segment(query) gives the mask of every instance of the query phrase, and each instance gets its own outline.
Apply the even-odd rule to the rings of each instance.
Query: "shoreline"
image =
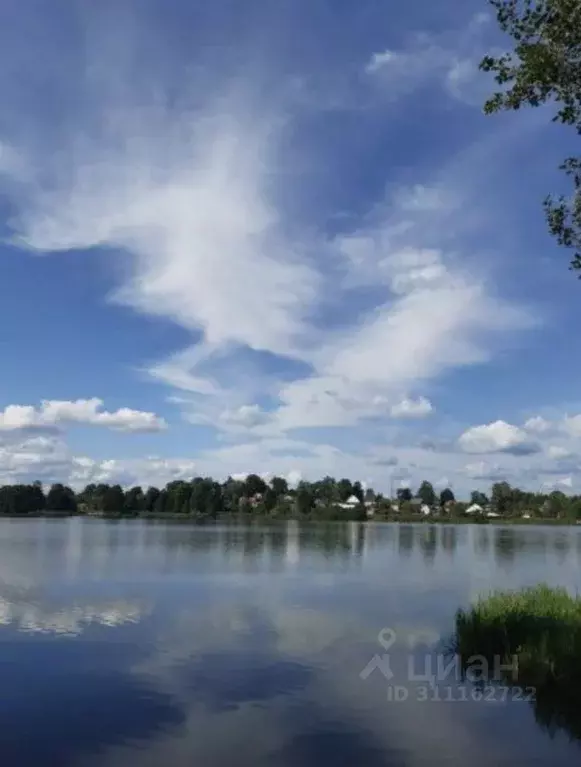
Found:
[[[362,524],[405,524],[438,525],[514,526],[578,527],[581,523],[565,519],[530,518],[524,519],[516,517],[498,518],[437,517],[408,516],[355,519],[304,517],[293,516],[245,515],[225,513],[214,517],[202,515],[139,513],[133,514],[100,512],[82,513],[60,512],[53,511],[13,515],[0,515],[0,519],[18,520],[35,519],[57,519],[76,518],[114,521],[119,520],[142,520],[191,523],[196,524],[213,524],[236,523],[253,524],[298,522],[303,523],[335,523],[356,522]]]

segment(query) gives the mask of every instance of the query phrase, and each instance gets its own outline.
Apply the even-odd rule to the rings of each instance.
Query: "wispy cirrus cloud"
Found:
[[[314,209],[306,222],[296,202],[303,193],[312,200],[324,191],[307,188],[313,177],[294,168],[308,168],[313,146],[301,105],[268,89],[258,68],[209,67],[203,58],[170,75],[133,66],[135,29],[118,58],[103,25],[75,76],[85,98],[39,137],[32,126],[0,134],[11,195],[13,243],[34,254],[91,251],[115,264],[116,288],[109,298],[136,311],[170,321],[185,333],[184,347],[144,363],[145,373],[166,387],[169,399],[189,424],[211,426],[227,444],[192,459],[168,459],[168,465],[119,459],[102,462],[76,455],[74,478],[171,476],[213,470],[252,471],[256,463],[286,471],[367,471],[371,465],[338,447],[340,439],[319,432],[328,428],[361,441],[367,462],[373,458],[374,439],[391,451],[386,434],[440,410],[432,386],[457,370],[490,362],[498,351],[537,323],[536,313],[504,293],[482,266],[489,219],[479,187],[484,168],[498,166],[498,141],[477,142],[428,173],[419,168],[401,178],[392,167],[379,172],[386,189],[367,197],[329,225],[329,215]],[[482,18],[460,34],[414,36],[370,60],[367,75],[380,87],[401,94],[437,77],[450,91],[469,82],[474,40],[481,39]],[[102,410],[100,400],[10,410],[7,422],[91,423],[129,430],[155,430],[161,423],[153,413]],[[441,477],[461,472],[464,458],[422,449],[403,451],[399,442],[397,460],[417,464],[401,472],[429,471]],[[321,188],[345,183],[339,157]],[[507,145],[519,135],[502,135]]]
[[[294,243],[285,233],[290,223],[269,194],[268,176],[274,171],[274,152],[280,127],[274,119],[233,101],[209,103],[201,114],[143,113],[149,123],[136,143],[130,140],[137,113],[114,114],[115,141],[106,133],[70,152],[67,182],[49,190],[38,187],[15,222],[22,244],[43,252],[111,246],[129,254],[132,273],[113,297],[143,312],[168,317],[200,337],[197,346],[151,368],[151,374],[175,387],[221,398],[224,413],[231,411],[231,385],[199,373],[200,368],[242,347],[285,355],[311,366],[314,374],[279,387],[279,406],[270,418],[270,429],[357,424],[361,418],[390,416],[412,388],[454,367],[486,361],[489,354],[484,336],[491,332],[523,329],[531,325],[531,315],[490,295],[481,279],[455,264],[442,249],[417,247],[414,242],[426,213],[440,215],[457,204],[455,196],[420,186],[399,192],[392,205],[375,212],[357,228],[328,241],[322,232]],[[345,328],[323,327],[309,319],[321,298],[326,263],[307,258],[318,247],[344,261],[346,280],[342,299],[349,301],[351,269],[364,282],[385,284],[385,298],[363,309],[362,319]],[[218,426],[230,420],[211,405]],[[256,402],[242,402],[237,407],[256,409]]]
[[[406,43],[388,47],[371,54],[364,68],[366,75],[374,79],[386,98],[393,99],[410,93],[429,84],[437,84],[450,96],[459,101],[474,104],[481,103],[487,85],[479,70],[479,62],[489,46],[486,33],[490,17],[485,13],[476,13],[464,28],[437,34],[418,31],[409,35]]]

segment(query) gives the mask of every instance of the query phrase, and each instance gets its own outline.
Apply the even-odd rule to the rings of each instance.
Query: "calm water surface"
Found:
[[[581,529],[338,524],[302,526],[200,527],[128,521],[70,520],[0,521],[0,657],[2,680],[0,696],[0,766],[141,767],[228,767],[235,765],[295,767],[359,765],[370,767],[441,765],[579,765],[581,748],[563,732],[548,733],[536,723],[532,704],[520,701],[461,701],[460,688],[451,679],[439,683],[440,694],[448,686],[451,701],[421,700],[424,684],[408,678],[433,660],[452,631],[455,611],[491,588],[524,586],[542,580],[574,590],[580,587]],[[359,674],[381,649],[377,634],[386,627],[396,632],[388,654],[393,678],[389,683],[377,669],[365,681]],[[395,684],[407,690],[407,701],[388,701],[388,687]]]

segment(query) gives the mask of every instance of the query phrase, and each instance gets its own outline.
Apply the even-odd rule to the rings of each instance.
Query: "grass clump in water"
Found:
[[[565,589],[540,585],[515,592],[497,592],[479,599],[469,610],[459,610],[456,615],[455,648],[465,669],[470,666],[470,658],[477,655],[487,660],[489,680],[503,684],[536,689],[535,714],[538,722],[552,731],[564,727],[574,738],[581,738],[581,596],[571,596]],[[502,680],[493,675],[502,666],[514,666],[517,672],[505,671]]]

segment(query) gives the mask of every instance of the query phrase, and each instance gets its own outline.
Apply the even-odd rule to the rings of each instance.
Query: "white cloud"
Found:
[[[547,480],[542,483],[541,488],[547,491],[551,489],[564,488],[572,489],[573,483],[573,478],[570,476],[564,476],[551,480]]]
[[[378,53],[374,53],[367,64],[365,70],[367,73],[372,74],[377,72],[385,67],[392,65],[397,59],[397,55],[392,51],[386,49],[385,51]]]
[[[481,104],[491,87],[490,81],[479,69],[479,63],[483,56],[490,48],[483,35],[484,25],[481,19],[482,14],[477,14],[466,28],[437,35],[422,33],[417,33],[409,38],[407,43],[394,49],[390,48],[372,54],[365,66],[366,75],[376,79],[389,98],[404,95],[430,83],[437,82],[453,98],[468,103]]]
[[[424,184],[416,184],[409,188],[405,188],[399,191],[396,196],[396,202],[403,212],[415,212],[438,211],[449,207],[452,200],[450,199],[448,190],[440,186],[428,186]]]
[[[9,405],[4,411],[0,411],[0,430],[16,430],[31,427],[38,425],[38,414],[33,406]]]
[[[552,423],[540,416],[536,416],[527,420],[524,424],[524,429],[540,434],[546,433],[552,429]]]
[[[405,399],[392,407],[390,412],[393,417],[400,418],[420,418],[430,414],[434,411],[431,402],[427,399],[421,396],[418,400]]]
[[[581,437],[581,413],[580,415],[570,416],[564,418],[560,425],[562,430],[567,434],[572,437]]]
[[[302,427],[355,426],[363,419],[389,419],[406,391],[453,368],[488,361],[493,344],[504,343],[508,332],[531,328],[536,322],[524,308],[507,304],[490,293],[487,283],[469,268],[436,247],[419,247],[413,243],[429,234],[434,243],[443,235],[436,224],[457,208],[461,195],[440,184],[433,186],[418,186],[396,191],[388,204],[373,212],[358,228],[334,238],[327,246],[329,252],[342,258],[346,274],[345,288],[338,284],[336,294],[346,303],[351,285],[385,285],[386,299],[341,328],[312,328],[317,344],[305,342],[294,350],[294,357],[312,366],[312,375],[281,384],[269,378],[261,379],[260,369],[254,371],[252,396],[264,394],[280,399],[269,418],[245,402],[238,379],[239,359],[234,350],[202,347],[190,349],[151,371],[155,377],[196,395],[187,408],[187,419],[195,423],[210,423],[224,429],[251,429],[257,434],[265,435]],[[236,364],[227,372],[223,363],[230,352]],[[260,390],[261,383],[269,388]]]
[[[474,58],[458,58],[451,61],[445,76],[446,87],[449,93],[459,100],[467,100],[469,91],[476,89],[477,80],[485,80],[482,75],[479,69],[479,61]],[[490,89],[490,84],[486,81],[483,88],[476,90],[481,90],[484,96],[485,88]],[[483,99],[478,98],[478,100],[475,95],[474,100],[482,103]]]
[[[489,424],[472,427],[461,434],[458,440],[459,446],[464,452],[473,453],[487,453],[504,452],[519,455],[527,455],[539,451],[539,446],[532,442],[526,432],[515,426],[500,420]]]
[[[524,423],[523,428],[530,432],[540,436],[547,436],[567,438],[573,442],[581,437],[581,414],[571,416],[567,415],[549,420],[541,416],[537,416],[530,418]],[[558,446],[549,448],[555,452],[567,448]]]
[[[320,349],[313,359],[318,374],[284,386],[279,395],[282,402],[278,417],[283,428],[354,423],[360,418],[378,414],[377,397],[395,397],[409,387],[438,376],[452,368],[486,361],[489,355],[484,342],[485,336],[502,328],[523,327],[528,321],[527,316],[509,308],[487,296],[483,286],[448,273],[436,286],[412,288],[406,295],[398,297],[370,313],[358,327]]]
[[[563,446],[557,445],[552,445],[548,447],[547,453],[550,459],[559,460],[570,458],[573,454],[569,449]]]
[[[290,487],[296,487],[299,483],[302,480],[303,476],[301,471],[294,469],[296,470],[290,470],[287,475],[287,480]]]
[[[178,480],[189,480],[200,473],[198,469],[198,461],[187,458],[165,458],[152,456],[139,459],[117,459],[97,460],[84,456],[77,457],[71,456],[69,463],[68,482],[75,487],[81,487],[91,483],[118,483],[126,486],[139,484],[145,486],[153,485],[160,487],[171,481]]]
[[[53,437],[36,437],[29,439],[18,439],[0,444],[0,484],[8,484],[37,479],[51,481],[69,476],[70,461],[66,445],[60,440]],[[4,436],[17,436],[15,432]]]
[[[109,104],[100,104],[106,125],[97,126],[98,136],[90,141],[95,125],[78,127],[85,137],[60,158],[68,167],[67,182],[54,190],[40,189],[17,221],[22,243],[38,251],[54,251],[109,246],[123,249],[133,254],[133,277],[115,293],[115,299],[149,314],[168,317],[189,330],[203,330],[204,342],[214,346],[232,342],[278,352],[291,351],[304,330],[303,313],[316,294],[317,274],[307,264],[299,250],[283,237],[280,215],[269,193],[269,175],[276,161],[276,146],[281,134],[278,120],[266,111],[249,113],[248,104],[215,98],[201,111],[185,111],[178,116],[155,106],[148,109],[129,104],[120,113]],[[132,139],[139,121],[139,142]]]
[[[372,54],[365,67],[366,73],[374,77],[380,78],[382,86],[393,96],[413,90],[428,79],[450,66],[451,53],[439,45],[428,35],[420,34],[410,41],[409,45],[398,50],[386,50],[382,52]]]
[[[497,464],[491,464],[483,461],[467,464],[464,469],[465,474],[472,479],[482,480],[495,482],[506,479],[507,475],[507,471]]]
[[[345,458],[330,445],[314,446],[315,458],[279,457],[275,438],[300,427],[359,427],[365,419],[385,425],[393,418],[426,415],[433,407],[427,399],[407,399],[425,383],[461,366],[486,362],[511,333],[532,326],[529,311],[503,301],[474,264],[481,260],[474,231],[467,244],[451,237],[476,218],[464,196],[466,176],[477,177],[470,162],[462,162],[462,177],[440,173],[436,179],[414,179],[403,190],[394,178],[394,192],[332,237],[324,220],[306,227],[285,201],[304,192],[304,175],[289,173],[288,137],[292,135],[292,110],[273,108],[255,95],[261,88],[221,82],[167,82],[151,100],[147,77],[128,80],[112,58],[98,55],[99,88],[88,77],[86,111],[71,118],[65,134],[78,139],[67,145],[44,145],[38,154],[13,137],[14,151],[33,172],[15,206],[17,214],[13,223],[18,243],[39,252],[104,248],[112,250],[125,278],[113,297],[140,311],[171,320],[190,334],[186,349],[150,365],[147,373],[180,393],[172,398],[191,422],[215,425],[233,439],[245,433],[257,441],[256,447],[167,463],[150,459],[140,464],[119,460],[95,462],[81,456],[72,459],[75,481],[81,477],[180,476],[196,470],[255,471],[266,458],[271,469],[308,472],[310,459],[330,471],[338,460],[348,475],[353,456]],[[83,400],[73,403],[55,402],[3,412],[5,428],[77,422],[128,430],[154,430],[165,425],[155,414],[129,410],[101,411],[101,400]],[[409,50],[384,51],[369,62],[375,77],[392,72],[404,87],[417,84],[432,70],[443,79],[462,58],[445,39],[435,41],[417,36]],[[240,381],[241,356],[262,352],[277,356],[276,363],[258,363],[252,382]],[[270,369],[293,365],[293,373],[271,374]],[[109,98],[119,87],[124,92],[122,101]],[[58,157],[59,170],[55,173],[50,157]],[[267,412],[255,403],[274,402]],[[357,287],[373,297],[362,299]],[[290,448],[307,451],[304,443]]]
[[[479,487],[504,479],[516,485],[537,490],[542,476],[549,475],[559,481],[566,475],[577,476],[574,469],[562,467],[557,475],[546,455],[539,453],[531,456],[524,471],[518,455],[504,454],[503,465],[481,461],[466,464],[462,453],[442,452],[385,443],[380,454],[377,448],[343,451],[333,445],[283,437],[267,437],[237,444],[230,444],[200,452],[194,457],[146,456],[142,458],[119,457],[102,459],[72,452],[61,438],[43,436],[24,440],[13,431],[2,435],[6,441],[0,444],[0,484],[40,480],[46,483],[58,481],[80,488],[89,483],[119,483],[123,485],[162,486],[170,481],[208,475],[223,481],[228,475],[244,477],[251,472],[267,477],[274,475],[285,476],[293,486],[302,478],[314,480],[329,474],[338,477],[345,476],[363,481],[373,476],[372,484],[376,490],[386,493],[393,492],[401,481],[415,490],[423,479],[429,479],[439,488],[451,485],[459,498],[467,498],[476,481]]]
[[[246,405],[241,406],[235,410],[227,410],[220,414],[220,420],[224,425],[229,426],[249,428],[265,423],[269,417],[258,404]]]
[[[10,405],[0,412],[0,431],[14,431],[30,428],[44,428],[73,423],[102,426],[113,430],[129,432],[154,432],[166,428],[165,421],[153,413],[122,408],[112,412],[100,410],[104,402],[97,398],[82,400],[70,401],[44,400],[38,409],[32,406]]]

